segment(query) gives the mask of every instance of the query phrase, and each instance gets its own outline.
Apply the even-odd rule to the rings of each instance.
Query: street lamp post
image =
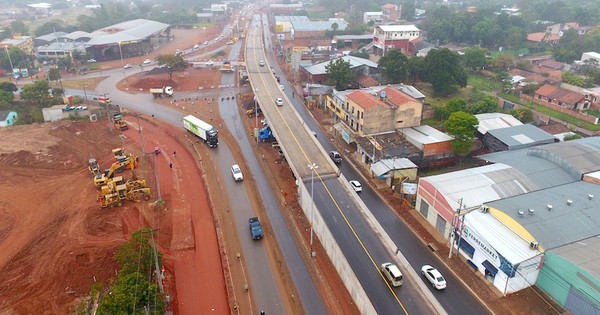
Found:
[[[87,84],[82,84],[83,89],[84,93],[84,96],[86,101],[88,100],[87,96],[86,89]]]
[[[311,196],[310,217],[310,248],[311,256],[313,257],[315,256],[315,252],[313,250],[313,233],[314,211],[314,175],[315,169],[319,169],[315,162],[313,163],[308,165],[311,171]]]
[[[12,70],[13,72],[14,68],[7,45],[4,46],[4,47],[6,51],[6,53],[8,57],[11,68],[11,72]],[[12,77],[12,72],[11,75]]]
[[[120,55],[121,62],[122,68],[124,65],[123,57],[122,53],[121,42],[118,42]]]

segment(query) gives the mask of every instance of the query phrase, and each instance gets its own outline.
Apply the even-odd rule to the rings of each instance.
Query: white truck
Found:
[[[183,122],[184,128],[193,134],[201,138],[209,147],[214,148],[218,146],[218,132],[216,128],[192,115],[187,116],[183,117]]]
[[[173,88],[170,86],[165,86],[163,87],[158,87],[150,88],[150,92],[154,97],[155,98],[161,97],[167,95],[165,96],[171,97],[173,94]]]

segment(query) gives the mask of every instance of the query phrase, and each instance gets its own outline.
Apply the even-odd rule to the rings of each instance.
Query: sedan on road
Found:
[[[276,98],[275,102],[277,106],[282,106],[283,104],[283,99],[281,98]]]
[[[124,69],[128,69],[132,68],[132,65],[130,64],[126,64],[125,66],[124,64]]]
[[[446,288],[446,281],[439,271],[435,268],[429,265],[424,265],[421,269],[421,273],[432,285],[432,286],[438,290],[441,290]]]
[[[147,65],[145,64],[150,64],[151,62],[151,60],[150,59],[146,59],[143,61],[143,64]]]
[[[349,182],[355,192],[357,192],[357,193],[362,191],[362,186],[360,182],[356,180],[349,181]]]
[[[235,181],[242,181],[243,179],[243,175],[239,165],[235,164],[231,166],[231,169],[232,175]]]

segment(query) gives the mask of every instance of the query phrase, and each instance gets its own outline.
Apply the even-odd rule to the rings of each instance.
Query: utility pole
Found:
[[[313,163],[308,165],[311,171],[311,195],[310,216],[310,247],[311,257],[315,257],[316,253],[313,250],[313,233],[314,211],[314,174],[315,170],[319,167],[315,164],[317,163]]]
[[[84,96],[86,101],[88,100],[86,90],[86,86],[89,84],[82,84],[83,90],[84,92]]]
[[[109,93],[105,93],[98,96],[102,96],[104,98],[104,102],[106,109],[107,113],[107,117],[108,121],[109,132],[112,132],[112,128],[111,123],[110,113],[108,105],[108,102],[106,100],[106,95],[110,94]],[[100,100],[98,100],[99,102],[100,104]]]

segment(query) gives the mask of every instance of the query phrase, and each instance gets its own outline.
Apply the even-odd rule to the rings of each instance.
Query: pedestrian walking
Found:
[[[173,166],[173,165],[170,161],[169,166],[172,170]]]
[[[176,157],[176,151],[173,151],[173,156]]]

